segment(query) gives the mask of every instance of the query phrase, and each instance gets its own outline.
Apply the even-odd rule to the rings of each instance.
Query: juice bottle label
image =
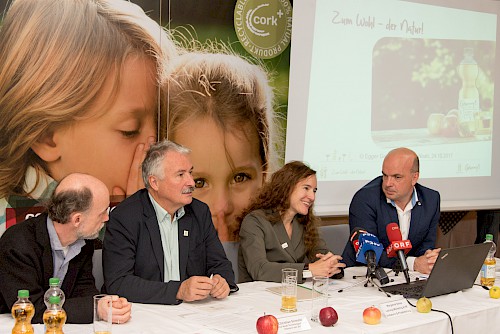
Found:
[[[496,268],[495,264],[483,264],[481,271],[481,277],[486,278],[495,278],[496,273],[495,272]]]

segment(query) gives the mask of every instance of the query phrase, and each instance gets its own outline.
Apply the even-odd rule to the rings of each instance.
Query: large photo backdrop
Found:
[[[0,170],[11,172],[2,174],[2,180],[11,180],[0,189],[0,235],[7,227],[41,212],[43,202],[49,197],[58,181],[70,172],[84,172],[96,176],[106,183],[112,196],[111,209],[124,198],[143,186],[139,168],[143,153],[152,141],[168,138],[191,148],[196,186],[194,196],[209,205],[214,223],[222,241],[231,240],[235,220],[270,173],[284,163],[284,131],[286,124],[292,5],[288,0],[257,1],[157,1],[138,0],[132,2],[138,5],[155,24],[147,24],[153,31],[160,24],[168,34],[151,33],[161,49],[165,49],[167,57],[161,63],[161,76],[157,77],[151,67],[125,63],[126,70],[108,80],[117,86],[117,101],[107,96],[98,112],[86,105],[79,105],[70,97],[80,94],[49,83],[58,82],[56,70],[53,75],[42,71],[35,73],[30,80],[44,82],[47,90],[40,89],[27,104],[43,95],[49,100],[49,92],[65,103],[56,106],[46,103],[36,108],[7,107],[7,94],[0,96],[2,118],[5,122],[0,141],[9,150],[0,159]],[[61,122],[50,119],[47,113],[65,113],[72,108],[80,110]],[[23,126],[14,126],[17,115],[29,112],[33,117]],[[55,58],[41,61],[43,69],[62,67]],[[26,63],[45,53],[34,47],[32,56]],[[0,93],[8,92],[9,83],[2,79]],[[0,4],[3,13],[14,1]],[[93,92],[97,96],[107,89],[102,86]],[[14,139],[15,135],[28,139],[24,142]],[[73,49],[80,48],[80,41],[74,41]],[[133,111],[125,117],[122,111]],[[65,149],[60,150],[59,137]],[[62,42],[57,41],[61,49],[65,49]],[[28,68],[22,65],[21,72]]]

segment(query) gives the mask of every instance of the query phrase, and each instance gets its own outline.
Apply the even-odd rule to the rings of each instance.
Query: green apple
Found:
[[[417,311],[421,313],[428,313],[430,312],[432,308],[432,304],[431,300],[425,297],[420,297],[422,298],[419,298],[416,304]]]
[[[494,286],[489,289],[489,296],[492,298],[496,299],[500,298],[500,287],[496,286]]]

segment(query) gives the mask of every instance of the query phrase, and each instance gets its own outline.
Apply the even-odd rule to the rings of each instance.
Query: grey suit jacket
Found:
[[[119,204],[110,214],[110,220],[107,225],[103,245],[103,261],[105,288],[106,292],[123,296],[132,302],[166,304],[177,304],[182,301],[176,299],[176,295],[181,283],[192,276],[209,276],[213,274],[218,274],[226,279],[232,291],[237,291],[231,263],[226,256],[213,224],[208,206],[204,203],[194,199],[191,204],[184,206],[185,214],[179,221],[179,261],[181,280],[164,282],[164,256],[159,227],[154,209],[146,189],[142,189]]]
[[[289,238],[284,226],[281,222],[273,224],[265,217],[273,212],[270,210],[255,210],[246,216],[243,220],[240,231],[240,245],[238,257],[239,273],[239,282],[245,282],[255,280],[281,282],[281,269],[286,268],[292,268],[297,269],[299,275],[298,280],[303,281],[302,272],[306,263],[309,263],[306,253],[304,241],[305,230],[303,225],[299,223],[296,216],[293,221],[292,238]],[[329,251],[321,238],[315,253],[321,253],[325,254]]]

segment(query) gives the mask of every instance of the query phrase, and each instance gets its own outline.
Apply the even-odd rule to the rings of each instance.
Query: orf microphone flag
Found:
[[[401,264],[402,270],[405,276],[407,284],[410,282],[409,271],[405,255],[411,250],[411,242],[408,240],[402,240],[402,236],[398,224],[391,222],[386,227],[386,232],[390,243],[386,250],[388,257],[398,257]]]
[[[403,250],[405,255],[411,250],[412,246],[410,240],[402,240],[402,236],[399,227],[396,223],[391,223],[386,226],[386,232],[390,243],[386,250],[388,257],[396,257],[399,250]]]

